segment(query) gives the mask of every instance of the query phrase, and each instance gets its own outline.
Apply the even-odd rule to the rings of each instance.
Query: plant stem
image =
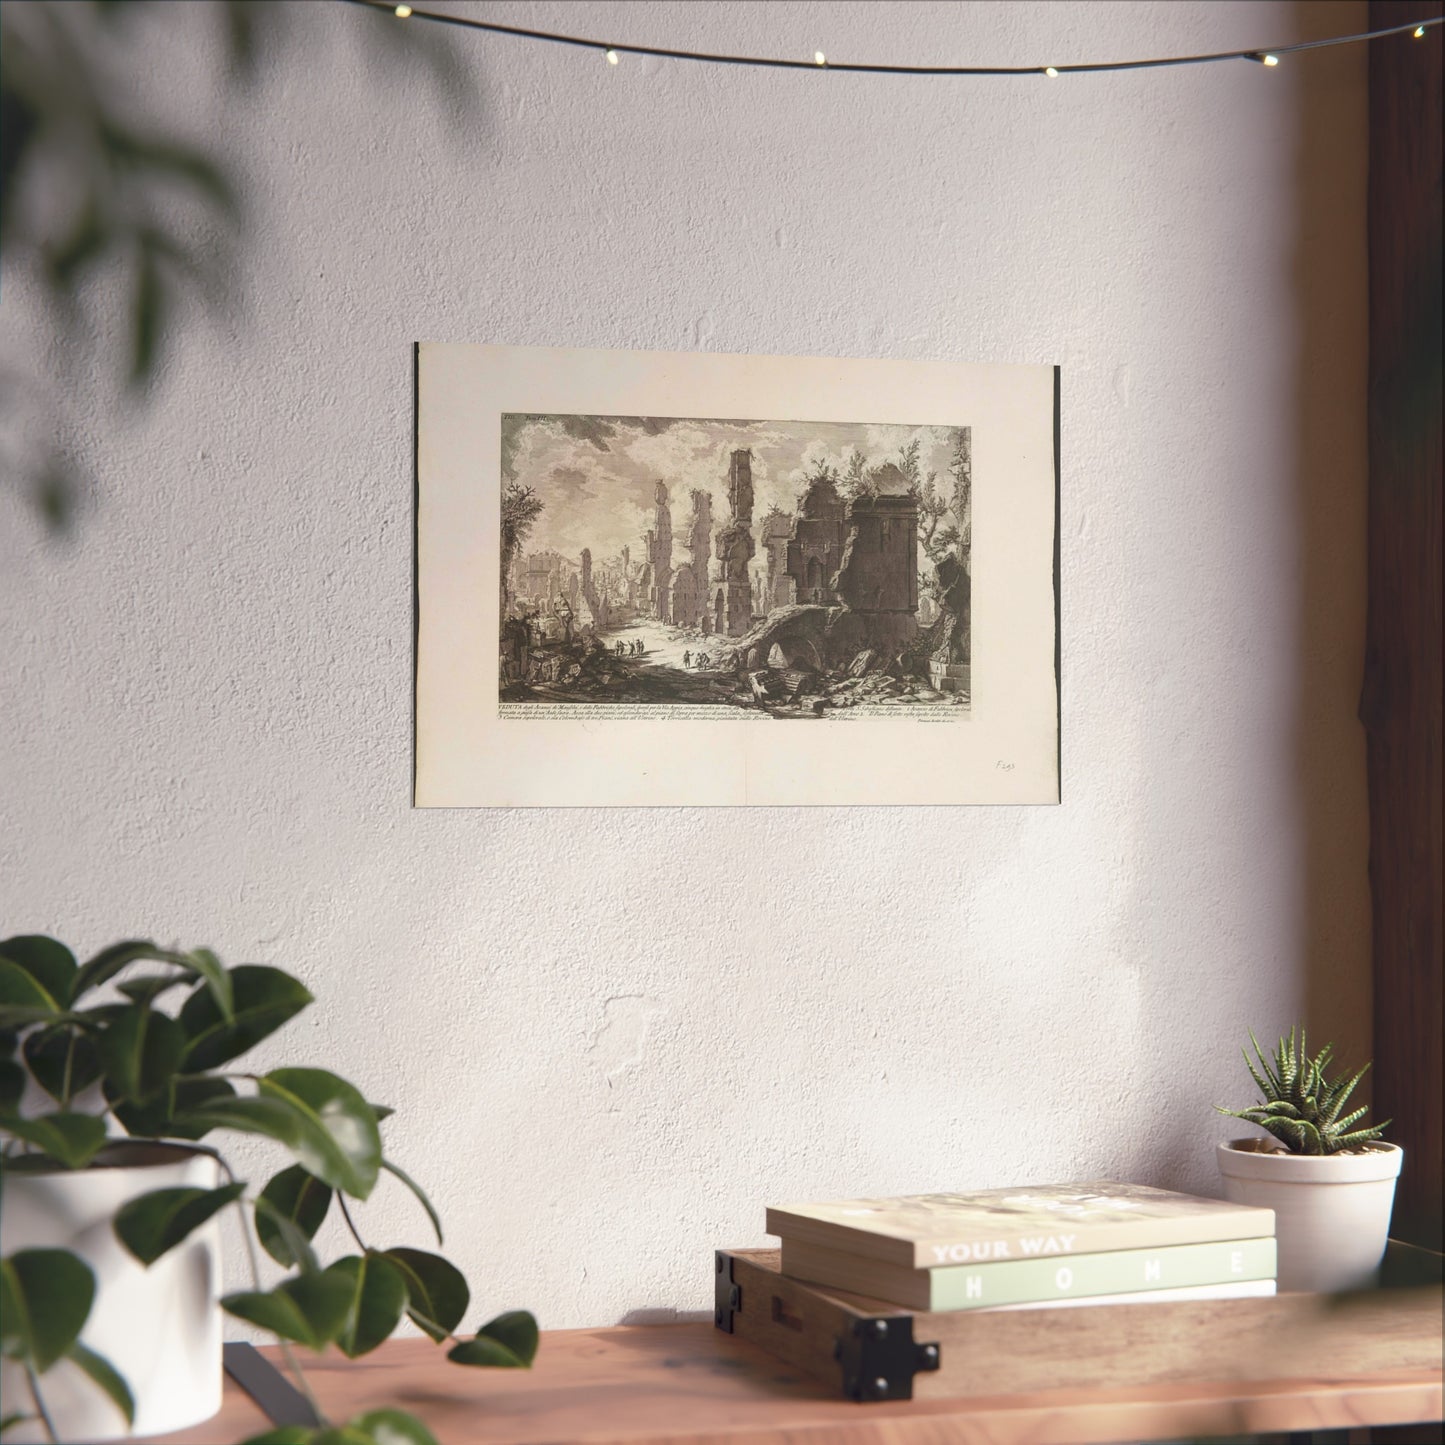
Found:
[[[281,1353],[318,1422],[324,1427],[331,1423],[320,1407],[298,1362],[287,1341],[279,1336],[276,1337]],[[259,1262],[243,1199],[239,1198],[234,1202],[241,1220],[241,1230],[247,1252],[253,1287],[258,1293],[262,1292]],[[235,1176],[228,1163],[218,1152],[208,1150],[225,1172],[228,1182],[235,1183]]]
[[[58,1441],[58,1435],[40,1393],[38,1379],[30,1363],[25,1362],[25,1373],[32,1398],[49,1440],[53,1442]]]
[[[61,1110],[69,1110],[72,1088],[74,1052],[78,1036],[72,1031],[69,1035],[62,1082]]]
[[[339,1190],[335,1196],[346,1224],[354,1240],[363,1252],[369,1252],[367,1246],[358,1231],[347,1208],[343,1194]],[[445,1331],[445,1337],[454,1344],[461,1343],[452,1331]],[[435,1321],[428,1319],[428,1322],[436,1326],[439,1330],[443,1328]]]
[[[368,1248],[360,1236],[355,1226],[345,1203],[344,1195],[337,1190],[336,1198],[345,1222],[354,1240],[363,1252],[367,1252]]]

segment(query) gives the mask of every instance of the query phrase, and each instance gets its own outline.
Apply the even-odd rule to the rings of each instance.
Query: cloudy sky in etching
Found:
[[[728,455],[737,448],[751,449],[755,524],[774,506],[793,513],[806,476],[823,460],[843,473],[855,447],[871,467],[897,460],[901,451],[918,438],[922,475],[935,471],[945,496],[952,488],[947,469],[954,439],[952,427],[798,422],[504,414],[502,418],[502,476],[532,487],[546,504],[524,547],[527,553],[553,549],[573,559],[587,546],[599,561],[630,545],[636,558],[641,537],[653,524],[653,491],[659,479],[669,485],[674,532],[680,537],[691,509],[690,493],[695,487],[712,492],[714,524],[726,523]]]

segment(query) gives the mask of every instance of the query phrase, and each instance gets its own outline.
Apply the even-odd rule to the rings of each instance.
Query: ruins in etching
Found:
[[[767,719],[930,713],[965,719],[969,712],[972,447],[969,427],[508,414],[502,417],[502,468],[500,700],[504,717],[538,704],[591,708],[726,709]]]

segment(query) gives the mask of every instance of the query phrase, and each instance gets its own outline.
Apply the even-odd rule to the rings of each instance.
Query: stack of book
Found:
[[[780,1206],[767,1209],[767,1230],[781,1239],[781,1272],[803,1281],[924,1311],[1022,1308],[1274,1295],[1276,1266],[1274,1211],[1131,1184],[1106,1181],[1062,1186],[1031,1186],[966,1194],[938,1194]]]

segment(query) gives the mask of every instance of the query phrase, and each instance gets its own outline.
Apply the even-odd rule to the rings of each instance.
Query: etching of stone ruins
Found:
[[[972,451],[970,427],[507,414],[502,419],[500,698],[504,715],[525,715],[529,703],[741,709],[759,718],[862,716],[927,708],[965,719],[969,708]]]

